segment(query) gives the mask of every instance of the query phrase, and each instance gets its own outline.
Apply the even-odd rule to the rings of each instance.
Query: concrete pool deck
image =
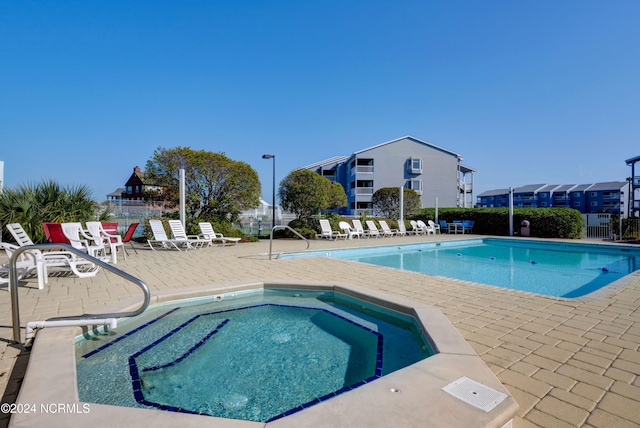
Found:
[[[640,413],[640,274],[635,274],[636,280],[615,294],[592,301],[561,300],[437,277],[327,258],[267,260],[268,241],[221,248],[217,247],[185,252],[139,250],[137,255],[131,251],[127,260],[119,260],[117,267],[143,280],[154,291],[246,280],[286,280],[347,282],[401,296],[437,307],[443,312],[516,399],[521,409],[513,422],[516,427],[571,427],[578,426],[611,427],[639,426]],[[102,271],[95,278],[51,277],[45,289],[38,291],[35,279],[30,279],[19,291],[22,326],[28,321],[84,313],[98,313],[104,307],[141,294],[138,287],[115,275]],[[5,391],[3,402],[14,402],[29,354],[12,344],[10,296],[5,285],[0,291],[7,294],[2,302],[0,381]],[[464,239],[468,236],[440,235],[425,237],[411,237],[345,241],[312,241],[311,249],[397,244],[447,239]],[[274,251],[299,251],[305,248],[303,241],[274,241]],[[9,415],[3,414],[1,425],[7,425]]]

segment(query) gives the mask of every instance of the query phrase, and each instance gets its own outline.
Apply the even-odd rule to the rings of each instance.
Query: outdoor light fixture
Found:
[[[276,219],[275,212],[275,155],[269,154],[265,154],[261,157],[264,159],[273,159],[273,179],[272,200],[272,229],[275,225],[275,217]]]

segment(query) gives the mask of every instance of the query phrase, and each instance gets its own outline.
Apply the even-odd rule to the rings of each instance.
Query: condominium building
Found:
[[[353,152],[350,156],[338,156],[303,167],[341,184],[344,188],[348,199],[348,206],[339,212],[349,215],[361,215],[364,211],[373,214],[372,197],[377,189],[389,187],[403,187],[415,190],[420,197],[422,207],[472,207],[474,199],[473,188],[474,169],[462,165],[462,155],[411,136],[407,136]]]
[[[573,208],[583,213],[622,213],[626,216],[627,199],[629,195],[629,183],[615,181],[590,184],[580,184],[560,185],[538,184],[527,185],[513,189],[513,206],[523,208],[534,208],[557,207]],[[484,192],[477,197],[477,207],[509,207],[509,189],[498,189]]]

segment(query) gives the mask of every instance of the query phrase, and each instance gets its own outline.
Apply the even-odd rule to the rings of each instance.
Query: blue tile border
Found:
[[[324,308],[299,306],[282,304],[265,303],[243,307],[198,314],[129,357],[129,369],[133,394],[136,402],[161,410],[193,414],[202,414],[210,416],[217,416],[206,413],[200,413],[179,407],[147,401],[144,396],[140,374],[140,370],[136,362],[136,358],[145,353],[172,336],[202,316],[206,316],[247,309],[269,306],[284,307],[321,311],[347,322],[377,336],[377,348],[375,374],[365,379],[309,401],[270,418],[263,422],[270,422],[292,414],[310,407],[367,384],[382,377],[383,361],[383,352],[384,338],[382,334],[345,317]],[[225,319],[186,352],[170,363],[142,369],[143,372],[157,370],[175,365],[185,359],[208,341],[228,323],[230,319]],[[119,340],[130,335],[170,314],[175,309],[122,336]],[[116,340],[90,353],[91,355],[116,342]]]
[[[94,350],[82,355],[82,358],[87,358],[98,353],[99,352],[130,336],[134,334],[165,317],[180,309],[180,307],[177,307],[144,324],[129,332],[128,332],[112,341]]]

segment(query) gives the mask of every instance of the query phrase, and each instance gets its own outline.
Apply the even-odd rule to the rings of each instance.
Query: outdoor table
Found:
[[[451,232],[453,228],[454,234],[457,234],[459,229],[464,235],[464,228],[462,223],[460,222],[455,222],[451,223],[447,223],[447,228],[449,235]]]

